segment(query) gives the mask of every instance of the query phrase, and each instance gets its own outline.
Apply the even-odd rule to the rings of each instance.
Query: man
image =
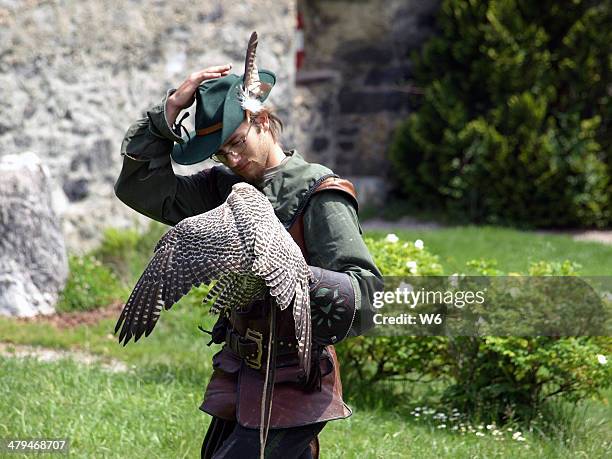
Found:
[[[350,336],[358,336],[373,325],[372,293],[382,288],[382,277],[362,240],[353,187],[322,165],[308,163],[294,150],[284,150],[279,142],[282,123],[263,103],[277,80],[274,73],[263,70],[258,72],[263,90],[250,105],[240,95],[247,77],[230,74],[231,64],[208,68],[192,74],[176,89],[169,90],[163,100],[129,128],[122,143],[123,167],[115,186],[116,196],[136,211],[169,225],[174,225],[185,218],[205,212],[223,203],[235,182],[244,181],[251,183],[269,199],[277,215],[301,248],[314,276],[311,289],[313,352],[312,377],[306,380],[298,370],[292,311],[280,312],[275,333],[276,358],[274,384],[267,441],[263,438],[267,458],[318,458],[318,434],[327,421],[349,417],[352,410],[343,402],[339,368],[333,345]],[[214,342],[226,344],[213,358],[213,373],[200,409],[214,416],[202,445],[202,458],[257,457],[261,438],[262,394],[269,328],[269,301],[254,301],[249,307],[220,318],[212,332]],[[181,164],[194,164],[210,157],[222,164],[189,176],[174,175],[170,158]],[[179,135],[182,124],[176,122],[179,113],[193,104],[196,99],[195,131],[184,139]]]

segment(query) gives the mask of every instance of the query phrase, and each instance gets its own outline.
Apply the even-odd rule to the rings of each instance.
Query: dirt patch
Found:
[[[24,323],[47,323],[59,328],[68,328],[75,327],[79,325],[96,325],[100,320],[107,319],[118,319],[124,305],[122,301],[117,301],[106,307],[88,311],[79,311],[58,313],[50,315],[42,315],[24,318],[15,318],[16,321]]]
[[[112,359],[99,356],[76,350],[65,350],[55,349],[26,345],[20,345],[0,342],[0,356],[14,358],[33,358],[40,361],[49,362],[57,361],[63,359],[71,359],[79,363],[87,365],[100,364],[103,369],[113,372],[124,372],[129,371],[129,367],[125,363]]]
[[[598,242],[604,244],[612,245],[612,231],[608,230],[569,230],[565,231],[557,230],[549,230],[545,231],[539,231],[539,233],[544,234],[563,234],[571,236],[573,240],[579,241]]]
[[[106,357],[99,356],[78,350],[66,350],[0,342],[0,357],[25,358],[30,357],[44,362],[57,361],[63,359],[70,359],[85,365],[100,364],[103,369],[113,372],[124,372],[129,370],[128,366],[123,362]],[[123,307],[123,302],[117,301],[106,307],[90,311],[82,311],[68,312],[24,318],[14,318],[15,321],[22,323],[47,323],[59,329],[64,329],[84,325],[94,325],[104,319],[117,319]],[[110,340],[116,340],[115,336],[110,333],[106,336]]]

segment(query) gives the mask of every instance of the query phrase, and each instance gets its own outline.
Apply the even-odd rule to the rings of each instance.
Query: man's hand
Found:
[[[166,103],[166,118],[170,126],[174,123],[180,111],[191,106],[195,99],[195,92],[197,88],[202,82],[206,80],[219,78],[228,75],[232,66],[231,64],[226,64],[221,66],[213,66],[197,72],[192,73],[177,89],[168,99]]]

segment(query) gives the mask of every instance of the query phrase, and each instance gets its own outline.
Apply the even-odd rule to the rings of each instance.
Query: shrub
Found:
[[[427,375],[440,376],[442,362],[441,355],[444,350],[445,338],[441,337],[373,337],[358,336],[339,344],[337,348],[347,380],[355,380],[369,384],[400,376],[407,377],[410,370],[415,369],[413,376],[417,378]],[[377,266],[385,276],[438,276],[443,272],[437,256],[432,254],[426,249],[421,241],[410,242],[400,240],[395,234],[389,234],[385,239],[376,239],[368,237],[364,239]]]
[[[377,239],[369,237],[363,238],[376,264],[384,275],[391,276],[432,275],[441,275],[443,271],[437,256],[432,254],[422,246],[422,241],[409,242],[400,240],[396,235],[391,233],[384,239]]]
[[[107,228],[104,232],[102,241],[98,248],[97,248],[90,253],[106,265],[112,268],[115,273],[122,279],[126,279],[132,276],[134,265],[139,262],[135,248],[140,237],[138,231],[132,229],[122,230],[115,228]]]
[[[480,418],[501,423],[528,420],[541,410],[545,403],[554,397],[574,401],[596,396],[612,382],[612,367],[606,360],[612,353],[612,340],[606,336],[575,337],[547,336],[435,336],[427,337],[395,336],[367,337],[361,336],[344,341],[337,346],[346,382],[357,381],[370,384],[382,381],[435,379],[446,382],[446,389],[439,395],[442,402],[448,406]],[[387,240],[366,240],[378,266],[385,275],[415,275],[405,270],[406,260],[418,256],[431,262],[422,271],[441,272],[436,257],[423,250],[414,253],[414,243],[406,243],[389,236]],[[566,260],[562,263],[533,262],[527,271],[530,276],[575,276],[578,266]],[[473,260],[467,264],[481,275],[504,275],[493,260]],[[536,312],[544,314],[550,309],[554,312],[555,304],[535,302]],[[536,283],[536,290],[525,294],[529,298],[538,296],[540,286]],[[490,295],[503,295],[502,291],[494,292]]]
[[[109,228],[105,230],[102,242],[99,247],[92,251],[92,255],[111,268],[126,286],[133,286],[152,257],[154,248],[159,239],[170,228],[157,222],[151,222],[145,232],[141,233],[136,230],[128,229]]]
[[[66,284],[62,292],[56,309],[63,312],[91,310],[108,305],[114,301],[125,297],[126,293],[119,280],[109,267],[105,266],[97,259],[91,255],[79,256],[69,255],[69,276]]]
[[[545,402],[554,397],[559,397],[574,402],[595,396],[610,384],[612,373],[609,362],[602,363],[611,350],[610,343],[589,337],[572,337],[560,338],[544,336],[530,337],[456,337],[449,339],[446,355],[448,359],[448,373],[454,381],[443,394],[442,402],[488,421],[503,422],[532,419],[541,409]]]
[[[449,375],[454,381],[443,394],[442,401],[450,406],[476,414],[481,418],[494,421],[509,421],[515,419],[531,419],[539,412],[546,401],[556,396],[571,401],[594,397],[612,381],[612,368],[605,360],[612,350],[612,340],[604,336],[590,336],[570,337],[563,333],[564,326],[571,325],[576,326],[586,319],[589,331],[601,327],[599,333],[603,334],[605,316],[609,311],[609,303],[604,310],[601,299],[583,280],[575,277],[580,266],[567,260],[561,263],[543,261],[532,263],[528,269],[529,277],[516,279],[521,286],[516,297],[506,304],[500,292],[488,292],[497,308],[511,321],[513,312],[528,315],[531,329],[521,336],[449,337],[446,352]],[[479,267],[479,274],[489,274],[494,261],[479,260],[468,262],[471,267]],[[539,330],[548,336],[528,336]],[[522,311],[511,311],[519,305]],[[555,337],[555,328],[562,330]],[[538,276],[557,276],[548,279]],[[504,275],[500,270],[494,275]]]
[[[406,192],[414,202],[423,202],[455,214],[468,215],[474,222],[511,223],[522,225],[604,227],[612,223],[612,103],[609,89],[612,28],[606,26],[612,19],[612,9],[609,2],[577,0],[561,4],[552,1],[532,2],[527,0],[455,1],[447,0],[442,3],[438,19],[439,32],[413,57],[417,82],[424,87],[423,105],[397,128],[390,150],[390,156]]]
[[[70,274],[57,306],[57,311],[65,311],[90,310],[106,306],[116,300],[125,301],[151,257],[156,243],[168,227],[153,221],[144,233],[129,229],[127,230],[112,228],[105,230],[102,242],[97,248],[83,256],[69,255],[69,268]]]

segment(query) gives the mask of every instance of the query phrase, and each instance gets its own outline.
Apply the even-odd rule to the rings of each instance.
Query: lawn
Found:
[[[112,373],[96,365],[87,366],[67,360],[45,363],[28,359],[0,358],[0,437],[69,437],[73,457],[158,457],[163,458],[198,457],[209,417],[198,410],[211,370],[211,356],[220,346],[206,347],[209,337],[196,328],[200,324],[209,330],[214,320],[199,303],[202,292],[194,291],[169,311],[165,311],[153,334],[125,347],[118,344],[112,333],[115,321],[106,319],[96,324],[60,329],[40,323],[25,324],[9,318],[0,318],[0,335],[3,342],[82,350],[126,362],[132,370],[122,373]],[[354,412],[348,420],[329,423],[321,434],[322,458],[383,458],[560,457],[609,457],[612,452],[611,431],[612,414],[608,404],[592,400],[581,403],[573,410],[568,403],[551,404],[551,423],[531,432],[521,431],[525,441],[512,440],[513,431],[496,436],[485,426],[472,425],[465,421],[463,435],[459,424],[415,415],[415,408],[428,403],[429,387],[424,383],[371,387],[367,398],[357,389],[358,381],[343,380],[345,397]],[[483,257],[496,258],[500,269],[510,271],[525,271],[529,260],[572,260],[581,263],[585,274],[603,274],[612,272],[612,248],[592,243],[576,242],[564,236],[544,236],[501,229],[464,227],[431,231],[396,231],[397,235],[406,240],[422,239],[429,250],[438,255],[447,273],[462,270],[466,260]],[[603,394],[610,401],[612,389]]]
[[[455,227],[427,230],[401,230],[393,231],[400,239],[412,241],[419,239],[423,240],[427,249],[438,256],[446,274],[457,272],[469,272],[464,265],[468,260],[483,258],[496,260],[498,268],[506,272],[525,272],[531,262],[543,260],[560,262],[568,259],[581,265],[580,274],[587,276],[612,276],[612,245],[606,245],[596,242],[574,241],[570,236],[543,234],[489,226],[460,226]],[[365,234],[379,237],[386,235],[389,231],[369,231]]]
[[[135,364],[130,372],[113,374],[96,365],[86,366],[67,360],[51,363],[38,362],[31,359],[0,359],[0,437],[65,437],[70,439],[71,455],[75,457],[153,457],[158,458],[197,457],[209,417],[198,410],[210,371],[209,363],[212,349],[194,347],[191,359],[195,364],[185,367],[181,350],[169,346],[162,334],[157,338],[150,336],[151,343],[139,343],[132,347],[156,346],[158,351],[149,363]],[[394,394],[380,391],[376,406],[369,406],[351,395],[351,381],[344,381],[345,395],[354,412],[348,420],[329,423],[320,437],[325,458],[362,458],[417,457],[421,458],[516,457],[605,457],[610,448],[606,435],[609,430],[610,413],[606,406],[596,402],[583,403],[574,417],[570,418],[571,429],[559,432],[555,440],[532,433],[523,432],[524,442],[513,440],[510,432],[504,432],[503,440],[499,440],[484,428],[474,425],[474,431],[462,435],[449,427],[440,429],[440,421],[415,417],[410,414],[418,398],[418,388]],[[181,319],[183,312],[177,311],[165,319]],[[132,353],[127,360],[144,362]],[[166,361],[178,363],[163,363],[158,358],[163,353]],[[486,432],[478,437],[475,432]]]

